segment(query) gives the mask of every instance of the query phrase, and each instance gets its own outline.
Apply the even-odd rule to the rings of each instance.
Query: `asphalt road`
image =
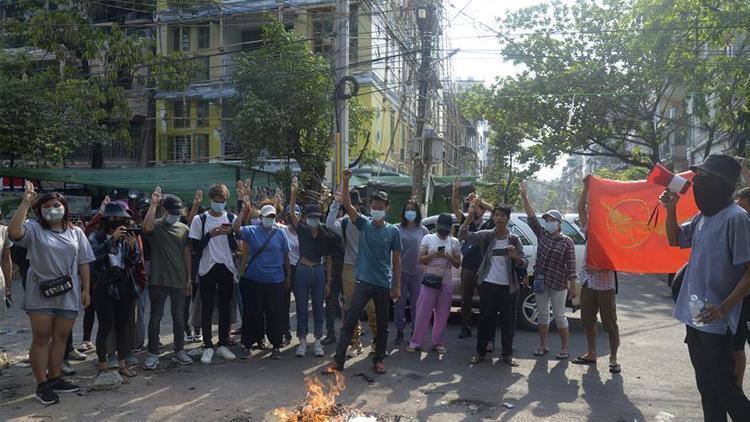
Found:
[[[551,356],[535,359],[531,353],[537,345],[536,333],[517,332],[516,347],[520,367],[511,369],[495,360],[472,367],[468,363],[475,345],[475,338],[459,340],[457,319],[453,318],[446,334],[448,353],[442,361],[432,353],[411,354],[389,345],[388,374],[374,375],[367,355],[350,360],[345,373],[347,386],[337,401],[342,404],[381,415],[385,420],[452,421],[510,420],[585,421],[702,421],[700,403],[686,347],[683,343],[684,327],[671,318],[672,303],[667,285],[652,276],[624,276],[621,281],[618,302],[622,342],[620,358],[623,368],[622,375],[611,375],[607,369],[608,350],[606,334],[600,330],[599,345],[601,358],[598,367],[582,367],[553,359],[560,340],[553,332]],[[62,395],[59,405],[44,408],[33,399],[34,383],[30,368],[12,366],[0,375],[0,419],[12,421],[27,420],[215,420],[248,421],[273,420],[273,408],[294,406],[305,399],[304,376],[318,372],[329,360],[334,348],[329,346],[326,358],[295,358],[293,344],[284,351],[283,360],[273,361],[262,353],[250,359],[224,362],[215,357],[214,364],[177,367],[166,356],[156,371],[139,370],[139,376],[114,391]],[[26,317],[16,307],[0,326],[0,333],[0,348],[17,361],[25,356],[30,339]],[[90,386],[96,373],[93,352],[87,361],[73,363],[79,374],[72,379],[85,387]],[[571,315],[571,356],[585,351],[585,341],[577,313]],[[166,317],[161,330],[165,353],[171,350],[170,320]],[[81,319],[74,330],[76,343],[81,340]],[[20,289],[15,289],[15,303],[20,303]],[[515,405],[511,410],[503,406],[503,402]],[[372,383],[358,373],[375,379]],[[744,384],[750,385],[750,374]]]

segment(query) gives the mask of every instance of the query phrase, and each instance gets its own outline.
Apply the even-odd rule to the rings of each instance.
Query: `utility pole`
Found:
[[[334,183],[334,191],[341,183],[341,175],[344,169],[348,167],[349,161],[348,153],[349,147],[349,114],[348,99],[345,93],[345,80],[349,72],[349,21],[350,9],[349,0],[337,0],[336,5],[334,26],[335,34],[335,72],[336,84],[335,99],[336,123],[334,169],[333,179]]]
[[[423,203],[423,182],[426,169],[425,155],[426,149],[425,129],[428,101],[427,97],[431,75],[431,60],[432,38],[434,34],[434,8],[432,0],[424,0],[416,9],[417,14],[416,19],[421,39],[421,61],[418,73],[419,86],[418,91],[418,113],[416,125],[415,142],[419,147],[415,148],[413,160],[412,187],[412,197]]]

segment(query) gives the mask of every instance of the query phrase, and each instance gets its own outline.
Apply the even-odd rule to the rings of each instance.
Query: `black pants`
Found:
[[[100,363],[106,362],[107,348],[107,339],[113,329],[115,333],[118,356],[120,360],[125,360],[133,348],[133,338],[130,330],[134,316],[134,297],[132,283],[126,278],[114,282],[117,286],[119,296],[116,300],[108,291],[108,285],[97,285],[93,290],[92,301],[95,307],[98,323],[98,329],[96,339],[96,353]]]
[[[183,315],[185,300],[185,288],[179,288],[151,285],[148,290],[149,294],[150,308],[150,316],[148,324],[148,349],[150,353],[159,355],[159,342],[160,326],[167,297],[169,297],[174,339],[174,351],[177,352],[184,349],[184,342],[185,328]]]
[[[325,298],[325,310],[326,330],[328,335],[335,334],[335,318],[341,318],[342,312],[339,299],[342,292],[342,281],[340,273],[332,278],[329,296]]]
[[[513,339],[515,330],[517,314],[518,292],[511,294],[509,291],[510,287],[484,282],[479,286],[480,294],[480,315],[477,339],[477,353],[483,357],[486,353],[488,341],[494,340],[494,333],[496,331],[499,313],[500,322],[502,351],[502,357],[508,357],[513,355]]]
[[[382,362],[385,357],[387,338],[388,340],[388,328],[390,293],[390,289],[385,287],[381,287],[359,281],[355,286],[352,295],[351,302],[347,311],[337,344],[336,353],[334,359],[340,369],[343,369],[346,357],[346,351],[351,342],[354,330],[358,325],[367,304],[370,300],[374,301],[376,316],[377,331],[376,342],[376,351],[373,361],[375,363]]]
[[[253,344],[262,341],[266,334],[274,348],[282,348],[285,323],[288,318],[288,308],[285,309],[287,291],[283,283],[262,283],[243,278],[240,283],[240,287],[244,298],[244,312],[242,324],[242,344],[249,350]]]
[[[701,396],[705,422],[727,421],[727,413],[735,422],[746,421],[750,418],[750,402],[739,386],[735,372],[733,353],[733,335],[729,333],[722,335],[703,332],[688,326],[685,340],[687,344],[695,374],[697,386]]]
[[[219,319],[218,346],[225,346],[228,344],[230,335],[230,325],[231,301],[234,290],[234,275],[224,264],[216,264],[210,269],[208,273],[200,277],[201,313],[201,322],[205,347],[210,348],[214,347],[212,340],[212,318],[215,298],[218,290],[218,311]]]
[[[90,341],[92,333],[95,320],[95,308],[93,304],[94,303],[90,303],[88,307],[86,307],[84,312],[83,329],[83,341]]]

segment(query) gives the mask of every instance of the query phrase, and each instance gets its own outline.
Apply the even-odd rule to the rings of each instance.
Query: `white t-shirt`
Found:
[[[428,234],[422,238],[420,246],[420,256],[425,252],[431,254],[438,251],[441,246],[445,248],[445,253],[450,255],[453,254],[460,253],[460,244],[456,238],[448,237],[445,239],[440,239],[437,234]],[[424,266],[425,273],[436,275],[444,275],[447,271],[448,277],[450,274],[450,263],[448,259],[442,258],[433,259]]]
[[[286,235],[290,250],[289,253],[289,257],[290,265],[295,266],[298,262],[300,258],[299,245],[299,238],[296,232],[294,233],[291,232],[288,225],[279,225],[282,229]]]
[[[505,255],[497,256],[493,254],[491,263],[491,267],[485,281],[492,284],[503,285],[510,285],[508,269],[508,259],[507,254]],[[493,243],[493,251],[505,249],[508,247],[508,238],[501,240],[495,239]]]
[[[203,251],[198,270],[198,274],[202,276],[208,273],[215,264],[224,264],[234,275],[237,272],[234,260],[227,237],[234,234],[212,237]],[[189,237],[196,240],[202,239],[204,235],[214,228],[230,222],[225,211],[220,217],[213,217],[210,213],[206,213],[205,230],[201,233],[203,224],[201,220],[201,214],[195,216],[191,223]]]

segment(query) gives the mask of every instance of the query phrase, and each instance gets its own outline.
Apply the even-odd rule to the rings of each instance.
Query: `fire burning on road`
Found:
[[[349,417],[353,416],[353,412],[336,403],[336,399],[345,388],[345,379],[343,375],[337,372],[335,374],[335,381],[326,383],[322,382],[317,376],[310,376],[305,378],[305,383],[307,387],[307,393],[305,401],[294,409],[278,408],[274,410],[274,416],[281,422],[342,422],[347,421]]]

